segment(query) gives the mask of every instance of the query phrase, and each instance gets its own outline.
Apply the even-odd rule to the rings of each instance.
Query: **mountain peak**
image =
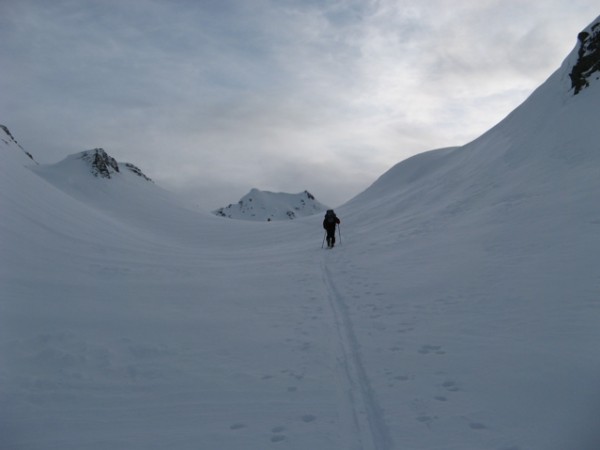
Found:
[[[596,74],[596,79],[600,78],[600,50],[600,16],[586,29],[579,33],[578,38],[579,45],[577,61],[573,67],[570,75],[572,86],[575,95],[579,93],[584,88],[588,87],[593,74]]]
[[[112,174],[120,172],[119,166],[116,160],[108,155],[102,148],[97,148],[91,150],[85,151],[81,153],[81,158],[91,164],[91,169],[94,176],[104,178],[110,179]]]
[[[111,179],[116,173],[121,173],[120,167],[119,163],[102,148],[95,148],[95,149],[84,151],[74,156],[87,162],[90,166],[92,174],[96,177]],[[122,163],[126,169],[147,181],[153,181],[148,177],[138,167],[130,163]]]
[[[326,210],[328,208],[316,200],[312,194],[306,190],[297,194],[281,193],[276,193],[253,188],[236,204],[231,204],[226,207],[220,208],[213,212],[216,215],[229,218],[247,220],[260,221],[283,220],[292,220],[296,218],[312,215]]]

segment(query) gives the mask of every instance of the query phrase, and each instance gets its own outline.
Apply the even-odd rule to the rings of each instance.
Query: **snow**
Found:
[[[215,215],[236,219],[259,221],[284,220],[291,220],[301,217],[305,217],[326,211],[329,208],[317,201],[313,195],[306,191],[297,194],[281,193],[276,193],[268,191],[262,191],[254,188],[247,194],[236,204],[232,204],[214,211]]]
[[[229,220],[189,208],[168,192],[127,170],[106,179],[93,176],[82,159],[74,156],[52,166],[36,166],[10,138],[0,143],[0,449],[27,449],[395,449],[594,450],[600,447],[600,356],[600,278],[597,261],[600,250],[600,133],[596,121],[600,84],[594,83],[573,97],[568,78],[571,54],[562,67],[507,119],[469,145],[423,153],[393,167],[362,194],[336,210],[341,220],[341,245],[322,251],[321,215],[271,223]]]

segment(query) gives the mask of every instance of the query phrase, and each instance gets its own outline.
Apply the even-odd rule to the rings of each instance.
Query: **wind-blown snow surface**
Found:
[[[320,216],[285,222],[257,223],[227,220],[185,209],[153,184],[133,175],[106,179],[84,176],[74,167],[24,168],[32,161],[8,141],[0,153],[0,269],[0,449],[395,449],[594,450],[600,447],[600,353],[600,274],[597,263],[600,252],[600,133],[597,124],[600,84],[592,84],[575,96],[569,90],[569,57],[562,68],[503,122],[469,145],[421,154],[394,167],[365,192],[336,211],[342,220],[340,245],[331,251],[321,249]]]

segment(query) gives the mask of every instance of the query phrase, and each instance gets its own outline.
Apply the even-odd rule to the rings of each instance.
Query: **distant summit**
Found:
[[[277,193],[253,189],[236,204],[231,204],[228,206],[212,212],[216,215],[234,219],[257,221],[286,220],[291,220],[301,217],[309,216],[326,210],[328,208],[316,200],[314,196],[307,191],[296,194],[282,193]]]
[[[590,85],[590,80],[600,78],[600,17],[578,35],[579,48],[578,51],[578,58],[569,75],[571,79],[572,87],[574,90],[574,94],[577,94],[583,89]]]
[[[101,148],[97,148],[73,154],[54,164],[40,164],[32,168],[34,172],[56,187],[72,196],[90,204],[100,204],[104,207],[109,204],[123,205],[129,202],[129,205],[139,204],[147,197],[150,202],[156,187],[152,180],[133,164],[118,162]]]

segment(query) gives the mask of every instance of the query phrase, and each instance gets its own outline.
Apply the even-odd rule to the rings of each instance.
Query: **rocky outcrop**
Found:
[[[25,153],[31,160],[35,162],[34,158],[33,158],[32,154],[24,150],[24,149],[17,141],[13,136],[7,127],[3,125],[0,125],[0,130],[2,130],[6,136],[1,138],[7,145],[11,142],[13,143]]]
[[[574,90],[574,94],[578,94],[583,89],[589,86],[590,81],[593,77],[600,78],[600,19],[579,34],[578,39],[579,43],[578,58],[569,75],[571,79],[572,87]]]
[[[147,181],[153,182],[152,179],[147,176],[136,166],[130,163],[125,163],[125,167],[131,172],[144,179]]]
[[[90,163],[92,174],[97,177],[106,178],[110,179],[112,174],[120,172],[119,166],[116,160],[108,155],[102,148],[95,148],[97,149],[90,150],[83,153],[81,158]]]
[[[90,164],[91,172],[94,176],[109,179],[117,173],[121,173],[119,163],[112,157],[106,153],[104,149],[100,148],[97,148],[92,150],[86,151],[81,154],[81,158]],[[152,182],[152,180],[148,177],[136,166],[130,163],[122,163],[127,170],[148,181]]]

